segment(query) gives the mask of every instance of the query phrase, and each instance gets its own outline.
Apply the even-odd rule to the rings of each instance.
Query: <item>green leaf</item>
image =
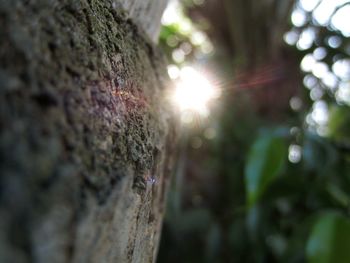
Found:
[[[245,169],[245,180],[247,193],[248,203],[250,207],[255,204],[264,192],[269,184],[277,177],[279,173],[282,169],[285,163],[287,155],[287,147],[283,139],[279,137],[265,136],[258,138],[253,145],[248,156],[248,158]]]
[[[307,244],[306,252],[309,263],[350,263],[350,220],[334,212],[328,212],[320,217],[315,223],[308,241]]]
[[[339,142],[343,142],[350,143],[350,108],[349,106],[341,105],[343,106],[336,105],[332,105],[329,112],[328,132],[328,136],[333,139],[334,139]]]

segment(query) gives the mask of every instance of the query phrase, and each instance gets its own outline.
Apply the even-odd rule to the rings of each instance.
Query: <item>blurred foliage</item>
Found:
[[[195,6],[196,6],[195,1],[184,1],[183,5],[181,5],[176,1],[171,1],[170,3],[171,7],[169,13],[163,16],[171,18],[162,22],[163,24],[159,39],[160,44],[168,57],[169,62],[180,66],[195,60],[197,61],[211,54],[213,50],[213,46],[205,32],[208,28],[208,24],[204,19],[200,24],[196,23],[193,23],[185,13],[185,7],[189,8]],[[197,5],[202,2],[197,1]]]
[[[187,131],[188,143],[180,157],[186,163],[181,182],[172,188],[161,240],[158,262],[189,262],[226,262],[341,263],[350,262],[350,207],[350,108],[345,96],[339,96],[341,84],[349,84],[348,78],[342,78],[331,72],[336,78],[336,83],[331,85],[321,76],[305,70],[303,74],[305,88],[297,95],[302,106],[289,109],[277,118],[266,117],[253,107],[256,102],[249,92],[226,92],[220,101],[220,105],[213,111],[209,121],[200,123],[195,130]],[[207,23],[201,27],[192,22],[190,31],[184,32],[180,25],[172,24],[163,27],[161,42],[169,58],[170,63],[180,65],[189,61],[206,60],[207,67],[218,67],[222,75],[230,71],[232,57],[223,55],[222,47],[211,57],[201,51],[201,44],[195,45],[191,39],[192,33],[208,29]],[[330,68],[340,59],[348,59],[347,44],[350,39],[330,26],[320,25],[312,17],[312,11],[308,11],[305,22],[300,26],[289,25],[292,32],[297,32],[300,41],[303,30],[311,26],[318,32],[310,45],[305,48],[298,47],[297,41],[284,48],[301,59],[322,46],[326,51],[326,56],[320,60]],[[191,43],[191,51],[180,61],[174,60],[173,52],[181,47],[183,43]],[[319,104],[326,110],[327,122],[317,122]],[[337,36],[342,44],[336,48],[326,44],[331,36]],[[193,1],[187,0],[186,5],[190,12],[198,5]],[[207,139],[206,134],[208,127],[215,130],[215,137]],[[193,138],[202,142],[200,148],[190,145]],[[301,8],[297,2],[295,8]]]
[[[255,204],[268,186],[275,178],[279,173],[283,167],[286,160],[287,147],[285,143],[282,139],[269,134],[270,135],[258,137],[257,141],[253,144],[250,152],[247,157],[245,173],[245,180],[247,196],[247,203],[249,207]]]
[[[330,110],[330,117],[328,125],[328,136],[333,139],[340,142],[341,143],[345,143],[350,144],[349,138],[350,130],[350,107],[349,107],[345,105],[338,106],[340,105],[333,105]]]
[[[306,251],[308,259],[310,263],[331,263],[335,262],[344,263],[350,262],[350,255],[348,247],[350,243],[350,223],[348,219],[338,214],[329,212],[323,215],[318,219],[314,225],[309,239],[307,243],[307,247]]]

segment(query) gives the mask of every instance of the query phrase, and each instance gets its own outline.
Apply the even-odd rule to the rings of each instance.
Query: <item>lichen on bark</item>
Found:
[[[172,114],[166,99],[168,84],[162,54],[145,39],[121,9],[111,1],[84,0],[78,1],[71,0],[55,1],[48,0],[14,1],[6,0],[0,2],[0,162],[0,262],[154,262],[162,217],[165,191],[171,174],[174,131]]]

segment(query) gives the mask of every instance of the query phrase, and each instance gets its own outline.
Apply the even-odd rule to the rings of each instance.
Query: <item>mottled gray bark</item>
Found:
[[[154,262],[155,258],[164,208],[164,198],[172,167],[172,158],[175,141],[173,118],[166,99],[168,83],[162,55],[147,41],[116,2],[109,0],[27,0],[1,0],[0,5],[0,218],[0,262]]]

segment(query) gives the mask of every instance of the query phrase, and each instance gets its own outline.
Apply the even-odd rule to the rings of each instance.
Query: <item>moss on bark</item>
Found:
[[[171,158],[173,133],[172,116],[166,101],[166,88],[168,84],[162,55],[140,35],[137,29],[113,1],[81,0],[52,1],[48,0],[16,1],[5,0],[0,2],[0,129],[0,262],[153,262],[157,245],[164,201],[164,193],[171,169]],[[156,183],[152,184],[150,178],[156,179]]]

